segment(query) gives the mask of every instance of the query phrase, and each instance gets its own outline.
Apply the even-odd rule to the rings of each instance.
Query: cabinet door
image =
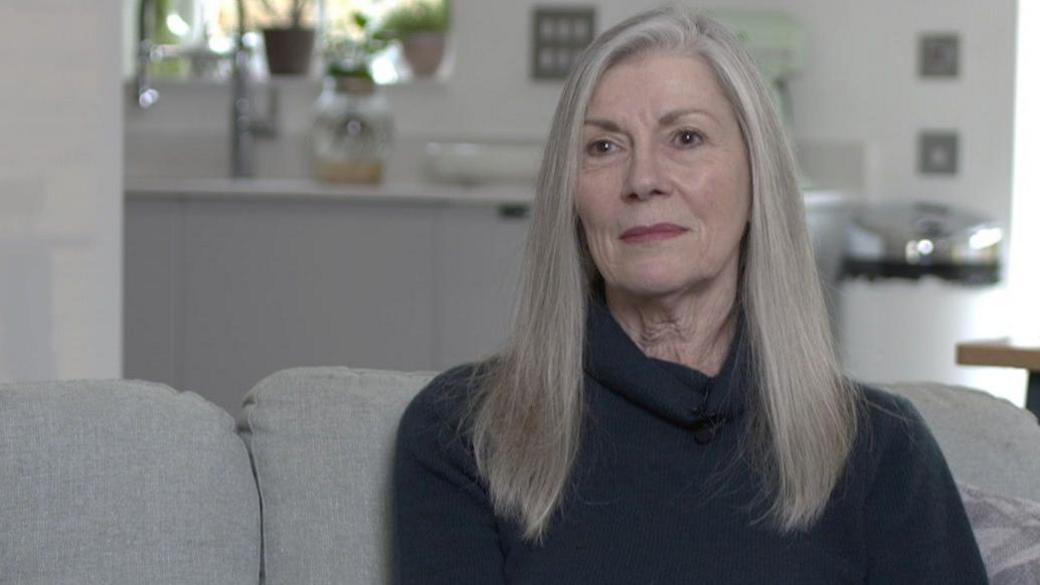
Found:
[[[300,366],[347,365],[353,367],[427,371],[433,367],[434,325],[433,267],[436,208],[348,202],[259,201],[252,199],[243,202],[189,200],[185,209],[185,389],[196,391],[233,412],[238,412],[243,395],[259,380],[279,369]]]
[[[183,381],[182,362],[182,282],[183,240],[182,202],[172,199],[128,199],[124,208],[124,364],[123,377],[160,382],[180,389]]]
[[[443,209],[437,235],[438,249],[438,339],[435,363],[439,370],[488,356],[499,350],[508,333],[515,303],[528,221],[521,207],[496,208],[492,207],[453,206]]]

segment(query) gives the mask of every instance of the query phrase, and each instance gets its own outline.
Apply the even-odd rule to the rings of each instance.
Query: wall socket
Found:
[[[536,7],[532,9],[531,56],[531,78],[538,80],[555,80],[565,78],[578,55],[591,41],[595,36],[595,8],[590,6],[584,7],[555,7]]]
[[[942,77],[953,78],[959,75],[960,48],[959,35],[955,33],[927,33],[921,35],[919,41],[919,50],[918,59],[920,76],[930,78]]]
[[[959,155],[959,139],[957,131],[921,131],[918,140],[918,169],[921,174],[930,175],[954,175],[958,173]]]

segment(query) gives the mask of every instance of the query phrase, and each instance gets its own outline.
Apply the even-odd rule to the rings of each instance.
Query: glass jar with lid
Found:
[[[311,142],[312,167],[314,175],[321,180],[334,182],[377,183],[382,180],[384,167],[390,152],[393,134],[393,120],[388,101],[369,75],[331,75],[326,78],[324,88],[315,105]]]

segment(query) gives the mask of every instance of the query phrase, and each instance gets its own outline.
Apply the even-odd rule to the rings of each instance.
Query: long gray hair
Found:
[[[755,391],[750,393],[743,452],[763,481],[763,499],[771,503],[767,515],[780,532],[807,529],[818,519],[842,473],[857,432],[857,394],[841,374],[807,231],[792,151],[768,92],[753,63],[734,35],[711,19],[683,8],[667,7],[639,14],[602,33],[581,55],[564,85],[541,166],[531,226],[526,246],[519,299],[511,335],[502,352],[489,361],[469,402],[465,428],[470,432],[479,471],[486,482],[496,514],[518,520],[528,541],[542,540],[554,511],[559,507],[578,451],[583,412],[583,347],[586,310],[597,272],[581,237],[574,201],[581,151],[581,135],[587,104],[604,71],[624,60],[653,52],[699,56],[711,66],[737,117],[748,152],[752,187],[750,223],[741,251],[743,267],[738,300],[744,311]]]

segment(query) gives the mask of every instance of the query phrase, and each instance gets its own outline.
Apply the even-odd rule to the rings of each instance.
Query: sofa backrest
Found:
[[[263,564],[267,585],[378,585],[390,582],[389,530],[390,472],[397,421],[412,398],[434,375],[340,368],[298,368],[279,372],[265,379],[248,394],[238,427],[250,446],[263,507]],[[912,400],[933,430],[957,478],[996,493],[1040,501],[1040,430],[1031,414],[979,391],[935,384],[905,384],[885,387]]]
[[[177,392],[161,384],[131,381],[73,381],[0,384],[0,580],[4,583],[103,583],[117,585],[255,585],[259,582],[260,513],[257,493],[245,446],[235,432],[233,417],[195,394]]]
[[[239,431],[249,445],[263,509],[263,572],[265,585],[344,585],[389,583],[389,515],[390,469],[398,419],[414,395],[432,378],[433,374],[414,374],[340,368],[301,368],[279,371],[260,382],[248,395],[238,420]]]
[[[257,584],[263,572],[265,585],[376,585],[390,582],[389,534],[390,470],[398,418],[412,398],[434,374],[331,368],[297,368],[270,375],[249,393],[238,420],[238,437],[230,415],[194,394],[151,383],[131,381],[85,381],[0,385],[0,583],[93,582],[119,584]],[[912,400],[933,430],[957,479],[997,494],[1040,501],[1040,428],[1031,414],[978,391],[934,384],[913,384],[886,387]]]

